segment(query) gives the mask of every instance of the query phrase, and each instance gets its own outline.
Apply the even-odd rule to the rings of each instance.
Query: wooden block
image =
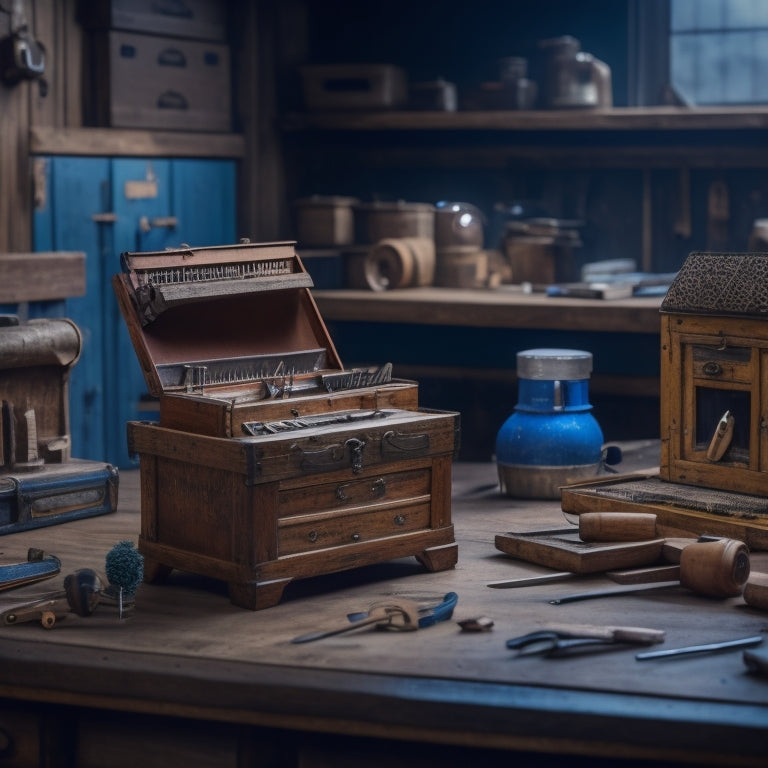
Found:
[[[0,271],[3,275],[3,279],[0,283],[0,303],[16,303],[20,302],[54,300],[85,295],[86,290],[85,277],[85,252],[56,252],[22,253],[0,253]],[[34,279],[30,276],[45,274],[45,280]]]
[[[664,538],[638,542],[604,543],[582,542],[573,528],[521,533],[509,532],[495,536],[495,547],[501,551],[527,561],[555,569],[584,574],[653,564],[661,558]]]
[[[768,610],[768,573],[760,572],[751,572],[744,588],[743,595],[745,602],[752,607],[764,610]]]

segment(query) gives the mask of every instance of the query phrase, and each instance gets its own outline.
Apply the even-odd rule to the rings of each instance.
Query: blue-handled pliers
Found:
[[[435,605],[419,606],[418,613],[418,626],[420,629],[432,626],[440,622],[450,619],[458,600],[458,595],[454,592],[448,592],[444,596],[441,602]],[[350,622],[355,622],[365,618],[369,615],[366,611],[346,614]]]

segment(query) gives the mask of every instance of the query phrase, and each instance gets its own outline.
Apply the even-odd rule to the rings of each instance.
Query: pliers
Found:
[[[349,632],[363,627],[374,626],[401,631],[407,631],[428,627],[450,618],[459,596],[454,592],[448,592],[439,604],[435,605],[420,606],[410,600],[399,598],[381,601],[373,604],[368,611],[347,614],[347,623],[301,635],[292,639],[291,643],[304,643]]]
[[[442,621],[450,619],[458,600],[458,596],[456,592],[448,592],[444,596],[441,602],[435,605],[418,605],[418,628],[423,628],[432,626]],[[367,617],[368,612],[349,613],[347,616],[348,620],[352,622],[358,621]]]

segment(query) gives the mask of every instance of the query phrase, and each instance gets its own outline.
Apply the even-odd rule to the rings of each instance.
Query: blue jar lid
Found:
[[[547,380],[575,380],[588,379],[592,371],[592,353],[580,350],[542,348],[522,351],[517,353],[517,374],[519,378]]]

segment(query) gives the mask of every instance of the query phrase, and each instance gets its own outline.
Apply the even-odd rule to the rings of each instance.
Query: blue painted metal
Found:
[[[173,162],[172,201],[174,213],[178,220],[178,229],[183,235],[183,242],[195,247],[212,246],[236,242],[236,169],[233,161],[180,159]]]
[[[592,360],[592,354],[575,350],[540,349],[518,352],[518,400],[513,413],[500,428],[496,442],[497,463],[504,465],[543,466],[549,467],[591,465],[600,462],[602,455],[603,433],[593,415],[588,396],[588,386]]]
[[[591,412],[555,411],[549,412],[527,412],[516,406],[516,410],[504,423],[499,431],[496,442],[496,460],[502,464],[538,466],[568,466],[594,464],[601,462],[603,438],[602,431]]]
[[[125,251],[161,251],[168,247],[227,244],[235,241],[235,162],[227,160],[169,160],[163,159],[54,157],[45,159],[49,193],[45,208],[36,210],[34,220],[34,250],[77,250],[86,252],[86,295],[60,303],[58,316],[68,316],[80,327],[84,340],[82,357],[71,372],[70,413],[73,455],[82,458],[104,460],[124,469],[136,466],[127,451],[125,422],[157,418],[157,405],[147,393],[145,381],[111,288],[111,276],[120,271],[120,254]],[[114,214],[114,220],[95,221],[94,214]],[[142,186],[130,182],[151,182]],[[176,226],[168,225],[175,217]]]
[[[168,247],[178,245],[180,235],[175,227],[152,227],[151,222],[172,216],[171,193],[172,160],[120,158],[112,161],[111,190],[112,206],[117,218],[113,225],[113,247],[110,256],[109,278],[120,271],[120,253],[127,251],[161,251]],[[139,459],[128,455],[126,439],[126,421],[155,419],[157,410],[147,392],[146,384],[131,341],[110,285],[108,289],[109,300],[106,305],[106,322],[111,339],[104,356],[104,364],[111,377],[109,384],[114,404],[106,415],[112,460],[122,468],[137,466]],[[129,191],[130,185],[137,182],[146,186],[146,198]]]
[[[513,412],[502,425],[497,434],[495,452],[503,489],[510,495],[557,495],[557,483],[570,477],[594,475],[602,460],[604,439],[602,431],[593,415],[588,396],[588,382],[592,364],[592,354],[578,350],[537,349],[517,353],[518,401]],[[551,485],[547,486],[547,476],[552,478]]]
[[[73,456],[91,460],[105,460],[107,455],[106,435],[104,417],[109,405],[102,362],[106,342],[103,318],[105,299],[104,286],[107,282],[105,256],[111,246],[108,229],[93,220],[92,215],[109,211],[109,201],[104,189],[109,170],[108,161],[102,158],[82,158],[54,157],[47,160],[47,209],[35,211],[35,238],[42,237],[41,229],[44,222],[48,222],[45,247],[36,239],[35,250],[82,251],[86,253],[85,296],[67,299],[61,314],[72,320],[81,331],[83,342],[81,357],[70,373],[70,428]]]
[[[71,464],[48,464],[45,472],[26,472],[5,474],[3,487],[0,491],[0,535],[44,527],[71,520],[107,514],[116,511],[119,474],[117,468],[107,464],[92,462],[85,462],[73,468]],[[35,514],[33,507],[42,502],[46,514]]]

